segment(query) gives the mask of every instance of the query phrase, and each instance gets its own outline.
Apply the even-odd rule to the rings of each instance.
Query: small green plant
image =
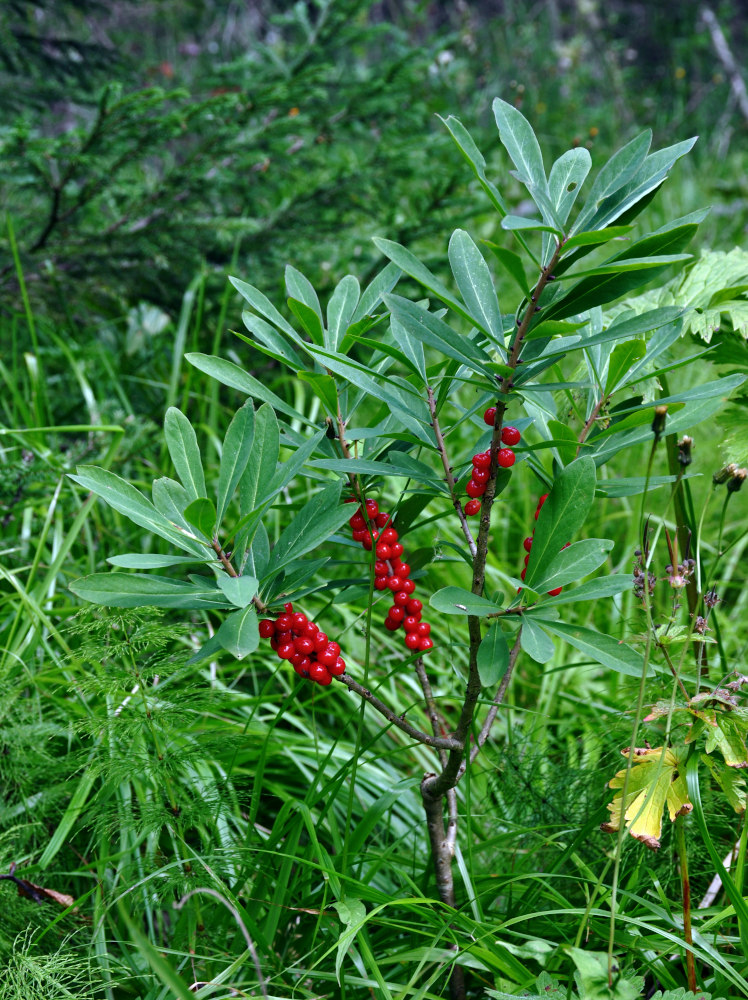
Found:
[[[649,132],[636,137],[602,166],[577,209],[592,162],[586,148],[570,149],[547,170],[533,129],[518,109],[498,99],[492,105],[503,149],[535,207],[532,216],[512,212],[466,128],[452,116],[444,122],[501,222],[502,243],[487,242],[488,258],[515,283],[518,301],[509,309],[500,305],[487,258],[468,233],[458,228],[448,241],[449,287],[404,246],[382,238],[374,242],[390,262],[363,290],[352,274],[339,281],[324,308],[309,280],[291,265],[286,269],[287,317],[257,288],[237,278],[231,281],[246,302],[246,364],[194,352],[186,357],[196,369],[250,398],[237,410],[221,444],[217,483],[207,477],[197,433],[187,414],[172,406],[165,415],[164,436],[177,478],[156,478],[150,496],[109,470],[82,466],[72,478],[148,533],[168,542],[169,550],[111,555],[112,573],[94,573],[70,584],[80,598],[110,607],[167,607],[216,630],[191,656],[194,664],[224,655],[270,659],[259,638],[298,672],[300,686],[315,680],[334,699],[346,688],[397,730],[433,753],[420,788],[438,898],[448,924],[458,903],[454,873],[461,813],[458,793],[492,733],[519,657],[545,664],[558,638],[606,670],[643,678],[648,661],[634,645],[564,617],[570,606],[613,599],[630,587],[630,574],[611,572],[611,539],[580,537],[594,503],[677,482],[677,474],[615,479],[605,468],[620,454],[658,439],[666,408],[669,433],[684,432],[716,412],[744,376],[720,378],[681,392],[663,392],[659,379],[687,361],[678,350],[685,311],[678,304],[619,313],[608,323],[602,308],[689,261],[688,247],[704,212],[673,220],[653,232],[635,233],[633,222],[695,140],[652,152]],[[526,493],[541,494],[521,571],[492,559],[492,517],[520,506]],[[451,518],[460,530],[453,584],[433,590],[428,579],[436,548],[419,542]],[[258,354],[287,370],[310,394],[308,407],[283,398],[249,371]],[[341,635],[327,638],[323,615],[331,592],[347,602],[364,635],[351,656]],[[383,659],[416,678],[422,697],[405,714],[390,707],[383,685]],[[473,945],[456,925],[450,928],[449,993],[456,1000],[467,997],[465,961]],[[471,450],[456,450],[453,433],[466,424]],[[404,652],[386,643],[386,632],[404,630]],[[418,289],[415,299],[392,291],[402,278]],[[344,581],[330,576],[333,557],[347,568]],[[342,885],[338,904],[365,912],[360,900],[346,901]],[[421,618],[428,593],[430,622]],[[612,947],[607,975],[613,983]]]

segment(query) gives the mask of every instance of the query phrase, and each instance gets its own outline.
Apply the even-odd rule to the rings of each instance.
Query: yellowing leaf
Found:
[[[622,789],[608,806],[611,816],[600,828],[607,832],[618,832],[621,824],[621,814],[624,809],[624,821],[630,834],[654,851],[660,847],[663,808],[667,807],[671,821],[681,814],[691,811],[686,782],[678,757],[671,748],[655,748],[635,748],[627,786],[625,807],[623,801],[623,788],[626,781],[627,768],[618,772],[609,783],[610,788]],[[630,752],[628,748],[621,752],[627,759]]]

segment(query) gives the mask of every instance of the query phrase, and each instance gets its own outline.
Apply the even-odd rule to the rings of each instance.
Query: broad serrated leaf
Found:
[[[210,540],[215,537],[217,522],[215,505],[211,499],[204,497],[199,497],[191,502],[184,510],[184,517],[188,524]]]
[[[503,350],[504,344],[502,319],[492,278],[487,265],[477,246],[465,231],[456,229],[450,239],[448,253],[450,265],[458,288],[465,304],[476,326],[488,335]]]
[[[159,607],[189,610],[225,608],[231,604],[211,581],[206,580],[204,585],[151,575],[115,573],[106,574],[94,574],[71,582],[70,589],[78,596],[92,603],[112,607]]]
[[[509,647],[499,622],[492,622],[489,627],[479,646],[477,654],[477,667],[482,687],[493,687],[500,682],[507,670],[509,661]]]
[[[474,594],[470,591],[460,587],[450,586],[439,590],[432,595],[429,602],[431,607],[444,614],[472,615],[482,617],[501,611],[501,606],[481,596]]]
[[[596,475],[594,462],[590,458],[581,457],[567,466],[557,475],[549,494],[540,512],[536,526],[526,575],[527,585],[535,589],[534,582],[544,576],[546,566],[566,544],[572,540],[585,521],[593,502]]]
[[[258,580],[251,576],[231,577],[221,573],[217,578],[217,584],[220,590],[231,604],[239,608],[244,608],[249,605],[257,593],[258,587]]]
[[[240,660],[255,651],[259,644],[258,619],[254,608],[251,604],[236,611],[224,620],[215,634],[215,637],[224,649],[231,653],[236,659]]]
[[[620,829],[622,818],[629,833],[652,850],[657,850],[660,844],[663,810],[666,805],[671,821],[692,810],[687,788],[684,764],[674,749],[661,747],[653,748],[634,748],[624,804],[622,790],[625,784],[628,767],[619,771],[609,783],[609,787],[621,790],[608,806],[611,818],[601,827],[607,832],[616,832]],[[624,757],[629,758],[629,748],[622,751]]]
[[[226,433],[222,447],[219,471],[218,494],[216,507],[217,513],[217,526],[221,525],[225,513],[248,463],[254,436],[254,408],[250,399],[236,412]]]
[[[193,500],[206,495],[206,488],[201,456],[195,432],[189,420],[181,411],[174,407],[168,407],[164,422],[164,435],[171,459],[177,474],[189,496]]]

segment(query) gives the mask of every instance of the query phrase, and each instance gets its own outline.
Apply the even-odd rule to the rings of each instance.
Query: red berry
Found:
[[[313,640],[307,637],[299,637],[294,640],[295,649],[299,652],[305,655],[311,654],[315,649]]]
[[[290,602],[284,604],[284,608],[286,612],[290,614],[291,613],[293,612],[293,604]]]
[[[391,575],[393,576],[388,577],[386,582],[388,587],[393,593],[398,591],[402,589],[403,582],[400,577],[396,575]]]
[[[308,621],[304,629],[304,634],[308,637],[313,639],[319,631],[319,628],[314,622]]]
[[[289,631],[291,627],[291,615],[287,613],[279,615],[276,621],[276,632],[282,632]]]
[[[536,511],[539,512],[546,500],[549,494],[547,493],[541,496],[538,502],[537,506]]]
[[[375,519],[379,512],[379,508],[377,502],[370,499],[365,502],[366,513],[370,519]]]
[[[378,542],[376,546],[376,554],[379,560],[385,561],[391,558],[392,554],[390,545],[383,542]]]
[[[260,637],[265,638],[270,638],[275,634],[276,628],[276,623],[269,619],[264,619],[259,622],[258,628]]]
[[[521,435],[518,429],[512,426],[506,426],[502,428],[501,439],[504,444],[509,445],[514,445],[518,444],[521,438]]]
[[[292,614],[292,630],[301,632],[306,626],[308,622],[306,615],[300,612]]]
[[[394,632],[400,628],[400,622],[393,621],[391,618],[387,617],[384,622],[385,628],[389,630]]]
[[[393,527],[388,527],[383,530],[380,535],[380,541],[381,541],[387,544],[391,544],[398,541],[398,533]]]
[[[289,642],[287,643],[279,644],[277,651],[279,658],[289,660],[297,651],[293,642]]]
[[[422,652],[426,652],[432,649],[434,645],[433,641],[428,637],[421,637],[419,644],[419,650]]]
[[[352,537],[354,541],[358,542],[363,543],[367,540],[370,540],[369,531],[366,527],[359,529],[354,529],[352,532]]]
[[[488,469],[490,466],[490,452],[479,453],[473,456],[472,463],[475,468],[482,469]]]
[[[500,467],[505,468],[511,467],[515,461],[515,455],[513,451],[508,448],[498,450],[497,460]]]
[[[390,515],[385,512],[381,511],[374,518],[377,527],[381,528],[385,527],[389,524],[390,520]]]
[[[485,491],[485,484],[480,485],[471,478],[466,485],[465,489],[468,496],[472,498],[477,498],[483,495]]]
[[[382,591],[387,589],[388,585],[387,580],[388,578],[384,576],[377,576],[374,581],[374,589],[378,591]]]
[[[331,648],[332,646],[337,644],[330,643],[326,649],[318,653],[317,659],[319,663],[327,667],[331,666],[335,664],[340,651],[339,646],[337,650]]]
[[[297,662],[293,662],[294,669],[296,673],[302,676],[308,677],[310,669],[312,666],[312,662],[309,657],[300,657]]]
[[[490,426],[495,426],[496,408],[492,406],[487,409],[484,413],[483,419],[486,424]]]
[[[529,536],[524,539],[523,546],[525,550],[528,554],[531,550],[533,540],[531,536]]]
[[[399,558],[403,553],[403,547],[400,542],[396,542],[390,545],[391,558]]]
[[[406,609],[408,614],[413,615],[417,615],[422,611],[423,607],[422,602],[418,599],[413,598],[407,602]]]
[[[373,542],[368,532],[367,532],[364,538],[360,539],[355,539],[360,541],[363,548],[367,551],[371,551],[373,547]]]
[[[415,591],[416,587],[415,582],[409,579],[405,579],[402,583],[401,591],[409,595]]]
[[[399,559],[394,562],[393,567],[394,572],[403,579],[407,579],[410,575],[411,571],[411,566],[403,561],[402,563]]]
[[[319,652],[327,648],[328,642],[328,636],[319,630],[313,639],[315,651]]]
[[[310,666],[308,673],[309,678],[314,681],[323,685],[328,685],[331,681],[331,676],[329,671],[325,666],[320,663],[315,663]]]
[[[549,592],[548,591],[548,596],[552,596],[553,597],[557,596],[563,591],[563,587],[558,587]]]
[[[352,529],[356,530],[367,529],[366,521],[360,511],[359,511],[349,519],[349,524]]]
[[[331,675],[336,676],[340,676],[345,672],[346,666],[345,662],[342,657],[338,657],[335,664],[328,668]]]
[[[488,480],[489,476],[488,470],[484,469],[480,469],[476,468],[473,472],[472,477],[472,481],[479,485],[485,485]]]
[[[406,647],[410,650],[415,650],[419,649],[420,645],[420,638],[415,632],[411,632],[405,635],[405,643]]]
[[[389,574],[389,570],[386,562],[382,560],[377,560],[374,565],[374,571],[376,576],[385,576]]]
[[[529,553],[525,555],[524,560],[524,566],[526,567],[528,565],[530,557],[530,555]]]
[[[429,636],[431,629],[431,625],[426,622],[419,622],[417,627],[415,631],[421,637],[425,637]]]
[[[416,630],[419,623],[420,616],[413,615],[409,615],[404,618],[403,623],[403,627],[407,633],[413,632]]]
[[[520,577],[524,582],[526,575],[526,568],[522,568],[524,569],[521,572]]]
[[[481,504],[480,500],[476,499],[471,499],[466,503],[464,508],[466,515],[471,516],[478,514],[481,508]]]
[[[270,643],[271,649],[272,649],[277,652],[278,646],[279,645],[277,640],[274,636],[270,638]]]
[[[404,607],[398,605],[394,605],[389,609],[388,616],[393,622],[399,623],[403,621],[406,613]]]
[[[409,594],[404,591],[400,591],[395,593],[393,599],[395,604],[403,607],[409,604],[410,599]]]

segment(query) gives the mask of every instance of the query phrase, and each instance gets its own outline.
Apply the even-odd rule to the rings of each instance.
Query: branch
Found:
[[[431,387],[427,385],[428,404],[437,445],[445,472],[452,502],[461,524],[462,530],[474,560],[477,554],[476,544],[469,527],[459,498],[457,494],[456,484],[446,451],[445,444],[438,419],[433,391]]]

